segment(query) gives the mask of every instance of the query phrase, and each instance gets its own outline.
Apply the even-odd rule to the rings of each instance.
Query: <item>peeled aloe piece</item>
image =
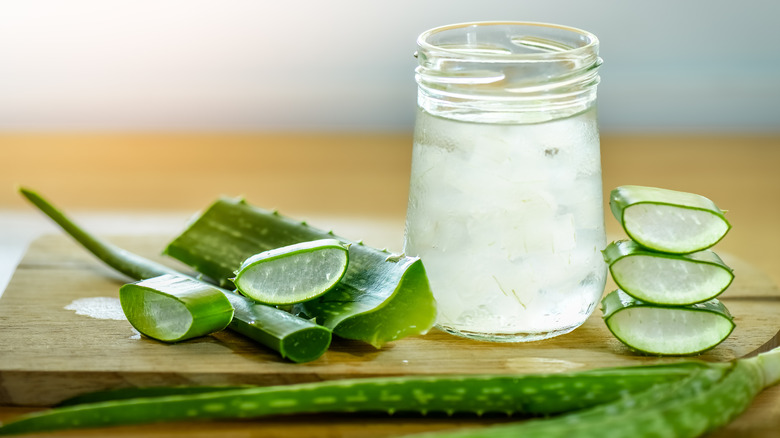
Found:
[[[637,299],[648,303],[666,305],[687,305],[707,301],[720,295],[731,283],[734,277],[732,269],[725,264],[715,252],[708,250],[682,255],[677,255],[646,250],[638,244],[630,240],[624,240],[610,243],[603,252],[605,260],[608,264],[613,279],[620,289]]]
[[[348,247],[335,239],[322,239],[314,241],[299,243],[267,251],[254,255],[243,262],[233,281],[241,293],[261,303],[273,305],[289,305],[311,300],[329,291],[339,282],[345,273],[348,265]]]
[[[723,238],[731,227],[723,212],[709,199],[701,195],[664,189],[629,185],[618,187],[611,192],[610,203],[612,213],[621,224],[630,238],[646,248],[657,251],[680,254],[695,252],[711,247]]]
[[[602,300],[603,317],[607,326],[616,338],[635,351],[655,355],[689,355],[698,354],[716,346],[728,337],[735,327],[732,316],[721,302],[715,299],[702,303],[685,306],[659,306],[639,301],[620,290],[614,290]]]
[[[199,281],[180,276],[166,274],[138,282],[124,285],[120,289],[120,302],[124,313],[130,323],[141,333],[149,337],[166,342],[177,342],[205,335],[225,329],[231,322],[234,310],[230,302],[222,291]]]
[[[257,253],[302,242],[327,238],[336,239],[349,246],[349,263],[343,278],[332,290],[318,298],[300,304],[295,307],[302,315],[312,318],[342,338],[364,341],[378,348],[388,342],[412,335],[425,334],[434,324],[436,313],[435,302],[420,258],[392,254],[349,240],[282,216],[250,205],[242,200],[222,198],[214,203],[190,224],[188,228],[167,246],[165,253],[179,260],[224,286],[231,286],[230,279],[245,259]]]

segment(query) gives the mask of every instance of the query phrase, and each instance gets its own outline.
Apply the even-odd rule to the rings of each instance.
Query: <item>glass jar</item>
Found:
[[[439,308],[437,326],[448,333],[482,340],[508,342],[534,341],[567,333],[581,325],[595,309],[605,287],[606,267],[600,252],[605,246],[599,137],[596,110],[599,59],[597,38],[588,32],[558,25],[515,22],[480,22],[445,26],[424,32],[418,40],[416,79],[418,84],[418,104],[405,235],[405,253],[422,257]]]

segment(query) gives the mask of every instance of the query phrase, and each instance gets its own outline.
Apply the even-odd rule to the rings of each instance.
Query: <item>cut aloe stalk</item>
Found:
[[[197,271],[223,285],[232,285],[230,279],[245,259],[255,254],[272,249],[307,241],[331,238],[349,245],[349,264],[343,278],[332,290],[318,298],[296,305],[297,310],[333,331],[337,336],[366,342],[378,348],[386,343],[408,336],[426,333],[435,321],[436,307],[421,260],[416,257],[396,255],[336,236],[308,225],[250,205],[242,200],[220,199],[193,221],[188,228],[167,246],[165,253],[190,266]]]
[[[607,295],[602,301],[603,317],[607,326],[616,338],[635,351],[653,355],[694,355],[715,347],[729,336],[735,327],[732,317],[724,305],[715,299],[702,303],[685,306],[659,306],[639,301],[619,289]]]
[[[205,335],[225,329],[232,320],[234,309],[222,291],[205,283],[184,277],[165,274],[161,276],[125,285],[120,288],[120,302],[124,313],[131,325],[144,335],[165,342],[176,342]]]
[[[612,213],[621,224],[630,238],[643,246],[652,250],[680,254],[695,252],[711,247],[723,238],[730,229],[730,225],[723,212],[708,198],[695,194],[650,187],[634,186],[621,186],[611,191],[610,204]]]
[[[715,298],[729,286],[734,278],[733,271],[713,252],[708,250],[682,255],[676,255],[650,251],[630,239],[610,243],[603,252],[605,260],[608,264],[612,277],[620,289],[637,299],[648,303],[666,305],[688,305],[706,301]]]
[[[247,298],[227,290],[221,289],[234,308],[234,315],[229,328],[250,338],[278,352],[283,357],[295,362],[307,362],[319,358],[329,347],[331,340],[331,331],[306,319],[297,317],[277,308],[257,303]],[[142,280],[166,274],[188,277],[166,266],[127,251],[109,243],[89,233],[34,191],[20,187],[19,192],[56,223],[80,244],[107,265],[135,280]]]
[[[243,294],[259,302],[272,305],[290,305],[317,298],[331,289],[340,281],[347,269],[349,257],[348,247],[336,239],[322,239],[287,246],[259,253],[244,261],[236,274],[234,281],[237,289]]]

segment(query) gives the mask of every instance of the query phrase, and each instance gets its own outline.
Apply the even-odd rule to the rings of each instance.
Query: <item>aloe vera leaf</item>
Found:
[[[616,338],[634,351],[654,355],[694,355],[715,347],[729,336],[735,327],[732,316],[724,305],[716,299],[687,306],[664,306],[646,303],[636,299],[618,289],[608,294],[602,301],[603,318],[607,326]]]
[[[58,403],[55,407],[64,407],[92,403],[125,400],[140,398],[160,397],[189,395],[241,389],[246,389],[255,386],[251,385],[227,385],[223,386],[189,386],[131,387],[98,391],[81,394],[64,400]]]
[[[290,305],[314,299],[329,291],[339,282],[346,272],[349,260],[348,247],[335,239],[321,239],[291,245],[267,251],[251,256],[242,263],[233,282],[242,294],[262,303],[272,305]]]
[[[228,418],[248,418],[286,414],[332,412],[429,412],[518,413],[530,415],[548,415],[571,411],[606,403],[655,385],[683,379],[708,365],[694,361],[672,365],[627,367],[565,374],[529,375],[487,375],[371,378],[240,389],[199,390],[195,393],[169,388],[159,398],[160,388],[134,391],[139,398],[127,399],[121,390],[113,400],[110,393],[99,393],[98,402],[74,405],[22,416],[0,427],[0,435],[5,435],[67,429],[182,420]]]
[[[734,278],[733,270],[721,260],[715,252],[706,250],[681,255],[664,253],[648,250],[631,240],[621,240],[609,244],[603,252],[604,258],[609,267],[612,278],[621,290],[639,300],[653,304],[670,305],[688,305],[706,301],[715,298],[728,288]]]
[[[328,328],[340,337],[364,341],[378,348],[388,342],[407,336],[426,333],[434,324],[436,313],[435,302],[421,261],[418,257],[397,256],[335,235],[308,225],[250,205],[243,200],[219,199],[204,212],[181,234],[168,245],[164,252],[223,285],[229,284],[229,279],[245,259],[257,253],[301,242],[333,237],[349,245],[349,264],[343,279],[331,291],[318,298],[295,306],[299,311]]]
[[[618,187],[610,192],[610,208],[615,218],[619,221],[630,238],[645,247],[657,251],[681,254],[699,251],[713,246],[725,236],[731,227],[723,212],[710,199],[697,194],[650,187],[628,185]]]
[[[524,423],[488,427],[480,429],[414,435],[415,438],[497,438],[521,437],[568,438],[574,436],[584,438],[638,437],[655,437],[695,438],[725,425],[745,410],[762,390],[780,383],[780,347],[757,356],[723,364],[709,364],[707,368],[695,372],[685,379],[656,385],[643,392],[628,394],[613,402],[599,405],[592,408],[549,419],[533,420]]]
[[[731,363],[726,364],[712,364],[708,367],[696,370],[684,379],[659,384],[635,393],[626,393],[614,401],[559,416],[541,419],[533,419],[523,423],[512,423],[484,428],[417,434],[412,436],[416,438],[565,438],[576,437],[580,438],[667,437],[698,437],[708,425],[710,421],[702,421],[696,414],[708,413],[700,407],[686,403],[684,412],[670,412],[669,406],[679,406],[681,400],[691,401],[704,392],[721,384],[734,367]]]
[[[263,305],[224,289],[220,289],[229,300],[234,309],[234,315],[229,328],[250,338],[280,353],[281,356],[295,362],[307,362],[317,359],[328,349],[331,339],[330,330],[304,319],[275,308]],[[166,266],[117,247],[88,233],[50,203],[34,191],[20,187],[20,193],[49,217],[80,244],[109,266],[136,280],[142,280],[167,274],[188,277]]]
[[[205,283],[178,275],[165,274],[160,276],[124,285],[120,288],[120,302],[124,313],[131,325],[144,335],[165,342],[177,342],[213,333],[225,329],[232,319],[234,309],[222,291]]]

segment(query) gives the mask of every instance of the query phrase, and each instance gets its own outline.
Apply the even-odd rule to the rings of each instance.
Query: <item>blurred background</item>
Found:
[[[181,0],[0,0],[0,248],[18,248],[6,260],[18,258],[21,244],[42,231],[55,231],[15,193],[18,183],[37,189],[100,233],[171,232],[181,227],[186,217],[220,195],[244,195],[254,203],[297,215],[315,215],[328,222],[350,219],[348,228],[366,223],[359,218],[385,222],[390,233],[380,239],[397,248],[403,231],[416,95],[413,55],[417,36],[428,28],[465,21],[506,20],[549,22],[587,29],[600,37],[603,63],[599,96],[605,193],[616,184],[644,184],[703,193],[733,211],[733,221],[770,226],[780,192],[780,180],[761,179],[780,164],[780,34],[777,29],[780,3],[769,0],[659,0],[651,2],[587,1],[426,0],[362,1],[355,0],[223,1]],[[734,240],[729,248],[742,255],[763,246],[767,254],[780,243],[777,235]],[[749,190],[758,186],[771,188],[772,203],[748,201],[737,188]],[[750,162],[734,162],[733,153],[756,158]],[[739,180],[728,172],[739,169]]]
[[[604,132],[641,130],[774,132],[780,123],[780,37],[776,25],[780,4],[770,0],[719,1],[711,0],[624,2],[607,0],[509,1],[500,0],[462,1],[430,0],[361,1],[353,0],[251,1],[153,0],[113,1],[85,0],[0,1],[0,130],[195,130],[199,131],[312,130],[411,130],[415,93],[413,52],[417,35],[431,27],[467,21],[511,20],[550,22],[588,29],[600,38],[604,63],[600,91],[601,122]]]

